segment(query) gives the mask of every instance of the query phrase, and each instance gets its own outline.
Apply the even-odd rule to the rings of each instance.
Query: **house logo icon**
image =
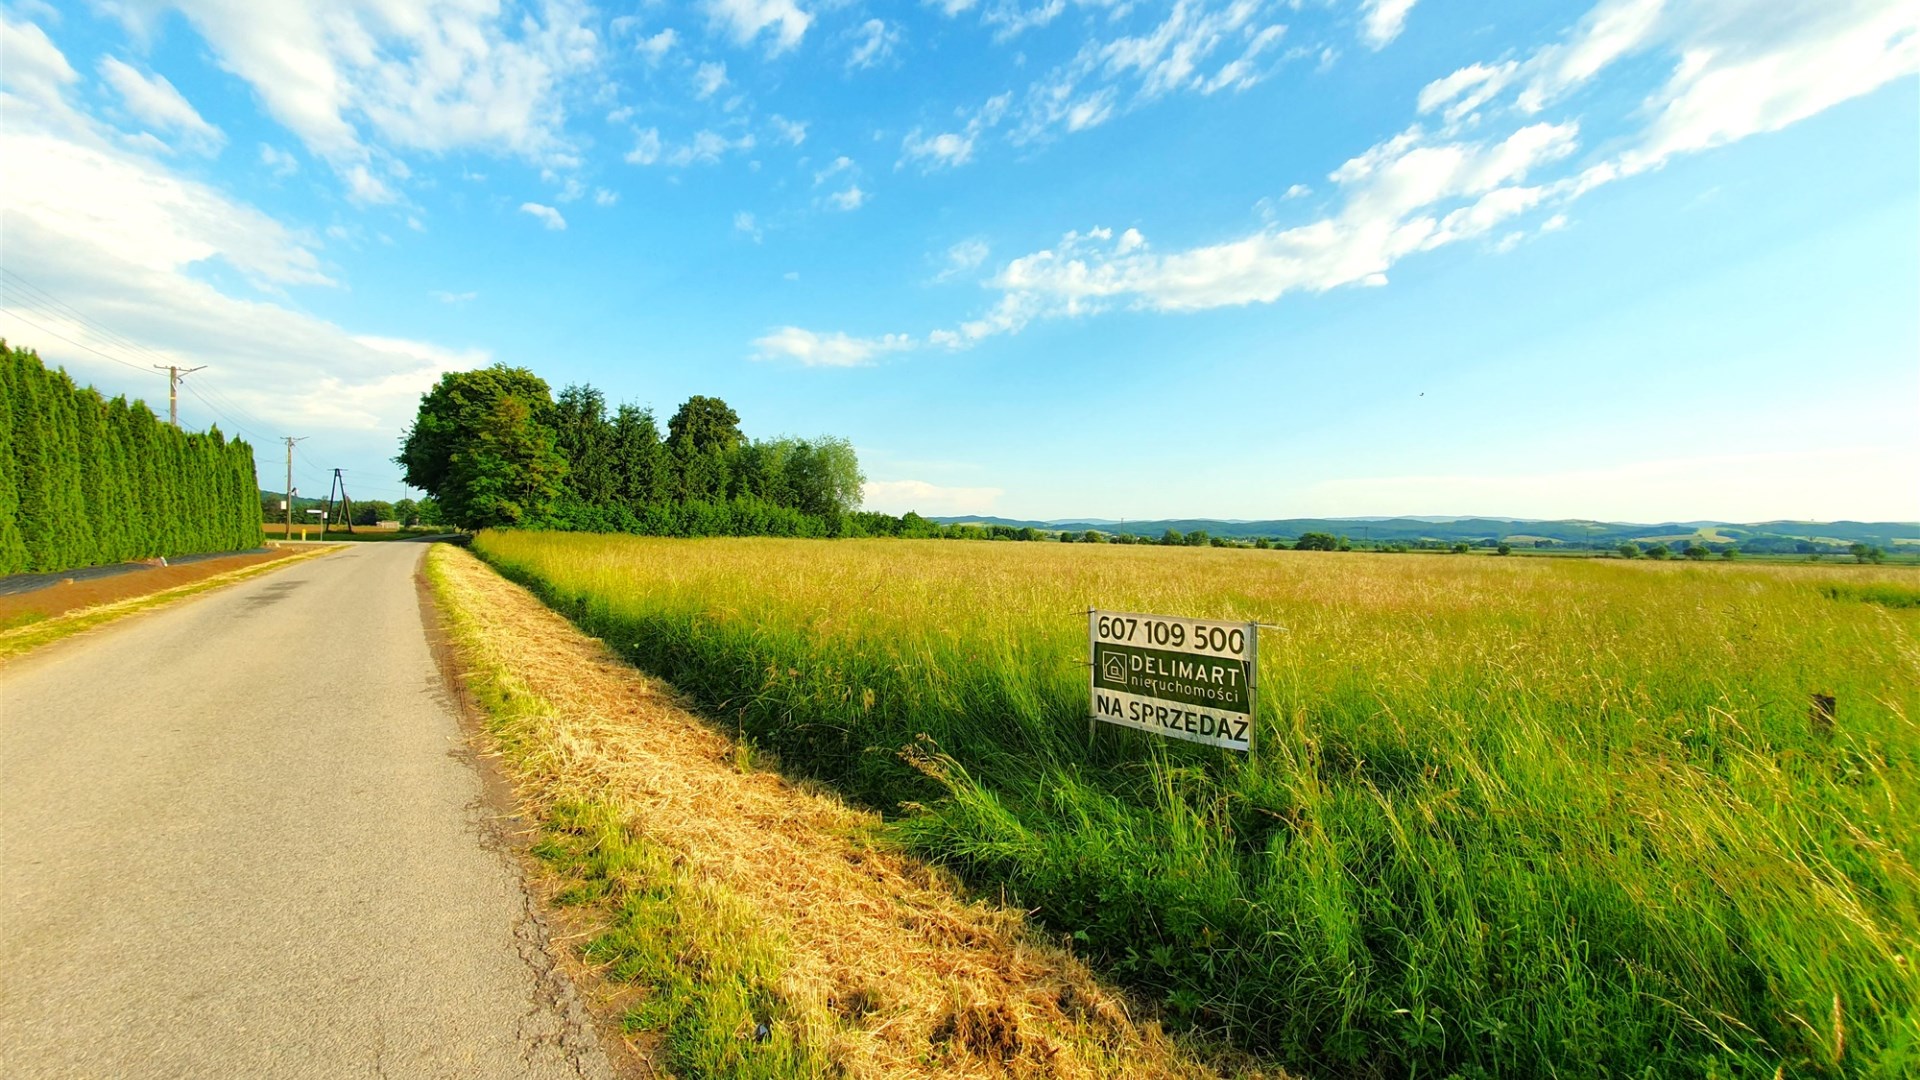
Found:
[[[1107,681],[1124,685],[1128,682],[1125,655],[1114,652],[1108,652],[1103,655],[1102,668],[1103,678]]]

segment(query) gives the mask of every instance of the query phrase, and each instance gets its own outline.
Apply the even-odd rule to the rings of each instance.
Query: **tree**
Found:
[[[1635,543],[1628,541],[1623,541],[1618,545],[1617,550],[1620,556],[1624,558],[1631,559],[1640,557],[1642,553],[1640,547]]]
[[[1645,549],[1645,555],[1649,558],[1657,560],[1665,560],[1671,556],[1671,549],[1663,542],[1657,542]]]
[[[1472,546],[1468,543],[1464,541],[1453,543],[1451,550],[1457,554],[1467,554],[1472,550]]]
[[[1739,556],[1739,551],[1736,546],[1730,545],[1721,550],[1720,554],[1723,559],[1728,560],[1732,560]]]
[[[556,447],[568,463],[566,487],[573,496],[588,506],[599,508],[612,506],[619,498],[613,455],[614,429],[605,416],[605,396],[591,386],[577,384],[566,387],[555,400],[553,413]]]
[[[545,479],[528,482],[531,477],[490,477],[482,467],[482,459],[507,468],[512,455],[500,455],[505,446],[553,446],[553,398],[547,394],[547,382],[525,368],[497,364],[474,371],[449,371],[420,398],[420,408],[394,459],[405,471],[406,485],[434,495],[447,520],[460,527],[479,528],[504,507],[499,501],[508,490],[531,496],[545,489]],[[517,521],[542,520],[553,499],[531,505],[513,500]],[[544,476],[557,464],[564,471],[564,457],[535,454],[527,460]],[[527,430],[499,430],[496,425],[508,420]],[[479,444],[492,431],[492,449]],[[503,407],[503,402],[516,402],[516,407]]]
[[[1850,546],[1849,551],[1855,558],[1857,563],[1871,563],[1878,564],[1883,562],[1885,557],[1884,551],[1878,547],[1861,542],[1856,542]]]
[[[1104,536],[1099,532],[1093,529],[1083,530],[1083,532],[1079,538],[1081,543],[1096,544],[1105,542]]]
[[[1510,543],[1503,541],[1496,546],[1496,554],[1500,556],[1509,556],[1513,550]]]
[[[373,526],[382,521],[397,519],[396,504],[381,500],[372,500],[360,501],[356,500],[353,504],[352,521],[356,526]]]
[[[672,496],[667,456],[652,411],[622,404],[616,412],[613,422],[609,452],[617,499],[631,507],[665,504]]]
[[[416,419],[405,437],[396,462],[404,467],[406,484],[431,493],[447,521],[464,528],[543,523],[560,491],[567,463],[557,450],[551,422],[555,412],[546,383],[528,370],[497,364],[474,371],[446,373],[422,400]]]
[[[1338,539],[1331,534],[1323,532],[1308,532],[1300,534],[1294,545],[1295,550],[1312,551],[1335,551],[1338,546]]]
[[[685,401],[669,421],[667,445],[677,452],[731,452],[744,441],[737,413],[721,399],[696,395]]]
[[[107,401],[94,388],[77,386],[63,370],[48,370],[34,352],[9,348],[0,340],[0,573],[32,569],[55,571],[149,556],[234,550],[258,545],[261,536],[251,447],[227,440],[215,429],[202,435],[161,425],[143,405],[128,406],[123,397]]]
[[[773,501],[819,517],[833,517],[858,510],[865,481],[855,452],[849,440],[827,436],[812,440],[781,440],[777,445],[784,448],[780,464],[784,482]]]
[[[1700,543],[1695,542],[1689,544],[1681,553],[1686,557],[1696,561],[1705,559],[1712,551]]]
[[[471,529],[540,525],[560,492],[567,462],[556,450],[553,430],[534,421],[532,408],[517,396],[499,397],[471,440],[454,452],[441,496],[456,523]]]

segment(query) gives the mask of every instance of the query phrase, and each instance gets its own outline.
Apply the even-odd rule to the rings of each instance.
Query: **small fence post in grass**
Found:
[[[1834,729],[1836,700],[1834,695],[1817,693],[1812,693],[1809,714],[1810,728],[1814,734],[1824,739],[1831,738]]]

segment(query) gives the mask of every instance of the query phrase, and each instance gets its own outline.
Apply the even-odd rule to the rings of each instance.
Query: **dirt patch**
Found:
[[[778,990],[834,1073],[845,1076],[1196,1077],[1218,1075],[1224,1061],[1204,1062],[1096,979],[1080,960],[1034,933],[1019,911],[967,900],[952,878],[888,847],[877,817],[824,793],[748,767],[740,747],[688,710],[670,687],[637,671],[463,550],[433,552],[448,593],[490,661],[511,672],[521,691],[545,703],[543,720],[518,749],[520,791],[538,818],[559,801],[582,800],[620,807],[627,830],[670,852],[675,870],[736,904],[766,937],[781,941],[788,959]],[[1255,1074],[1240,1061],[1226,1071]]]
[[[102,578],[57,584],[28,593],[0,596],[0,628],[16,626],[82,609],[126,600],[197,582],[242,568],[288,557],[299,549],[282,548],[260,553],[249,553],[198,561],[188,564],[133,571]]]

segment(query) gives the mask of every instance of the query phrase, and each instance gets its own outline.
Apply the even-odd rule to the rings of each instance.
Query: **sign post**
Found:
[[[1259,624],[1093,610],[1088,611],[1091,670],[1090,719],[1242,752],[1250,751],[1255,713]]]

